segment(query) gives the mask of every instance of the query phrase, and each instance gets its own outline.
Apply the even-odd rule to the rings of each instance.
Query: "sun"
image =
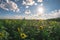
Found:
[[[44,13],[44,7],[38,7],[38,12],[40,13]]]

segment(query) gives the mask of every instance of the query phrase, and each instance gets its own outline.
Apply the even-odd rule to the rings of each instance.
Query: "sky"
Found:
[[[26,19],[45,19],[58,18],[60,17],[60,0],[0,0],[0,19],[21,19],[25,18]]]

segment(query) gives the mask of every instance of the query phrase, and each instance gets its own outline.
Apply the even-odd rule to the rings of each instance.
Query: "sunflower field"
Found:
[[[7,19],[3,19],[5,20],[1,19],[0,22],[0,40],[59,40],[60,38],[60,21],[56,21],[48,20],[21,20],[17,19],[19,20],[13,19],[15,20],[11,19],[13,20]]]

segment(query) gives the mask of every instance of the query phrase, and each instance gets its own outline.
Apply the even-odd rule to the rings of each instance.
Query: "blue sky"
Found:
[[[23,19],[23,18],[26,18],[26,19],[48,19],[48,18],[57,18],[57,17],[60,17],[60,0],[0,0],[0,19]],[[42,13],[38,11],[42,11]],[[42,7],[42,10],[41,10],[41,7]],[[39,10],[38,10],[39,9]],[[42,10],[43,10],[43,11]]]

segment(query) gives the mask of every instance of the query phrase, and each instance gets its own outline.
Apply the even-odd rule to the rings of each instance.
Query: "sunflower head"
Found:
[[[0,36],[2,36],[2,33],[0,33]]]
[[[3,37],[5,35],[2,33],[0,33],[0,37]]]
[[[20,28],[18,26],[17,30],[20,31]]]
[[[20,35],[22,39],[23,37],[23,39],[27,37],[28,36],[24,33],[21,33]]]
[[[43,28],[43,26],[40,26],[39,29],[42,30]]]

